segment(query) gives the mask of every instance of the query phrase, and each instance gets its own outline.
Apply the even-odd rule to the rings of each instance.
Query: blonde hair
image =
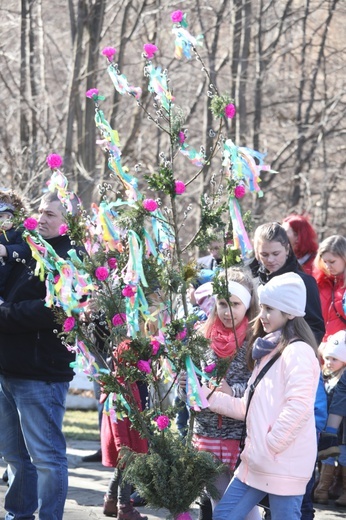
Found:
[[[219,276],[226,277],[228,282],[231,281],[239,283],[248,289],[251,295],[250,305],[246,312],[246,316],[251,322],[258,313],[258,301],[257,292],[255,289],[254,282],[250,270],[246,268],[232,267],[227,269],[227,273],[223,273]],[[217,316],[216,304],[214,305],[205,323],[201,326],[200,330],[207,338],[208,336]],[[247,338],[249,341],[252,334],[252,328],[249,327],[247,334]]]
[[[323,240],[318,249],[314,264],[318,268],[323,272],[328,275],[329,273],[324,262],[322,258],[323,254],[328,253],[332,254],[339,257],[343,259],[345,263],[344,278],[344,286],[346,286],[346,239],[341,235],[333,235]]]

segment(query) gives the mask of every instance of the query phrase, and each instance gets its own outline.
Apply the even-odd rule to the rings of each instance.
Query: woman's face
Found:
[[[344,273],[346,265],[346,263],[343,259],[343,258],[337,255],[331,254],[333,253],[326,252],[321,255],[322,260],[329,274],[333,276],[336,276]]]
[[[238,296],[232,295],[229,299],[229,304],[226,299],[218,299],[216,303],[216,310],[217,314],[223,325],[227,328],[233,329],[233,321],[234,323],[234,328],[238,327],[244,318],[247,310],[245,306]],[[230,304],[232,309],[232,316],[230,309]],[[233,320],[231,319],[233,314]]]
[[[285,265],[289,252],[288,245],[286,247],[277,241],[267,241],[259,241],[257,245],[256,252],[257,260],[262,263],[267,270],[271,273],[275,272]]]

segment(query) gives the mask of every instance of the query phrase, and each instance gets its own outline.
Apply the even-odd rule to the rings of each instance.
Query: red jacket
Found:
[[[101,438],[102,460],[103,465],[109,467],[116,467],[118,463],[119,455],[121,448],[125,446],[130,448],[137,453],[146,453],[148,450],[148,444],[147,440],[141,437],[139,433],[132,425],[131,421],[126,417],[119,419],[115,423],[113,417],[104,413],[102,417],[101,428]],[[114,356],[121,362],[123,353],[129,349],[130,340],[124,340],[113,352]],[[141,412],[142,409],[140,394],[137,383],[131,383],[131,389],[135,404]],[[123,384],[122,380],[118,377],[118,382]]]
[[[322,309],[322,313],[325,324],[326,332],[323,341],[326,341],[329,336],[332,335],[340,330],[346,329],[346,322],[342,321],[341,317],[346,320],[346,316],[343,309],[342,300],[346,289],[344,286],[344,276],[340,275],[336,277],[326,275],[322,270],[316,270],[314,273],[318,286]],[[333,303],[333,291],[334,293],[334,306]]]

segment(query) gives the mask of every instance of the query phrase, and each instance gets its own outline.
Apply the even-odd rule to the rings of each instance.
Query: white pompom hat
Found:
[[[266,284],[258,287],[259,303],[269,306],[296,317],[305,317],[306,297],[306,288],[302,279],[298,274],[291,272],[276,276],[275,276]]]
[[[323,349],[322,354],[324,358],[328,357],[333,357],[345,363],[346,363],[346,330],[341,330],[336,333],[328,337],[327,341]]]

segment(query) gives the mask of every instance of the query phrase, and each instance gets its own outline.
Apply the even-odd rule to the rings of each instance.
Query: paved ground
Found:
[[[83,463],[80,458],[96,451],[98,447],[97,443],[93,442],[84,442],[80,443],[75,441],[69,443],[68,449],[69,467],[69,488],[68,497],[65,508],[64,520],[82,520],[86,519],[97,520],[106,520],[102,512],[103,497],[108,485],[109,480],[112,474],[112,470],[105,468],[99,463]],[[329,506],[319,506],[316,510],[315,518],[318,520],[334,520],[346,518],[346,508],[342,509],[336,509],[331,500]],[[147,515],[150,520],[166,519],[167,511],[163,510],[153,510],[146,507],[139,509],[141,513]],[[0,481],[0,520],[4,520],[3,498],[7,488],[5,484]],[[197,506],[194,506],[192,511],[195,519],[198,514]],[[0,463],[0,470],[5,467],[2,461]]]

